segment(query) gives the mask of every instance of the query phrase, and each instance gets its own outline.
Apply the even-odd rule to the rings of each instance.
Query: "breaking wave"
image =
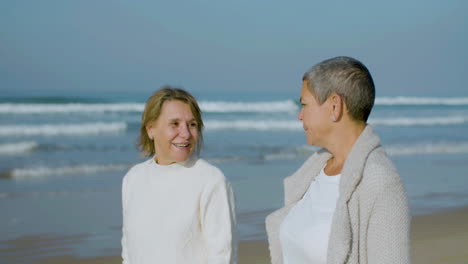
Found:
[[[431,143],[409,144],[403,145],[397,144],[385,146],[384,147],[387,153],[391,156],[418,155],[447,154],[463,154],[468,153],[468,142],[460,142],[456,143],[448,142],[439,142],[437,143]],[[305,145],[304,146],[292,147],[285,147],[275,153],[269,153],[262,156],[262,159],[270,161],[281,160],[292,160],[301,157],[308,157],[319,149],[313,146]]]
[[[388,154],[394,156],[408,155],[421,154],[453,154],[468,153],[468,142],[463,142],[459,143],[431,143],[408,145],[391,145],[385,148]]]
[[[90,113],[113,112],[142,112],[144,108],[144,104],[140,103],[107,103],[109,104],[101,103],[96,104],[88,103],[77,103],[55,104],[35,104],[7,103],[0,103],[0,113],[5,114],[54,114],[61,113],[59,114],[74,113]]]
[[[117,112],[135,112],[140,113],[144,110],[145,104],[143,103],[73,103],[55,104],[33,103],[0,103],[0,114],[56,114],[79,113],[94,113]],[[264,113],[287,112],[293,112],[298,111],[299,107],[293,100],[284,100],[282,101],[248,102],[206,101],[200,101],[199,104],[203,112],[212,113]]]
[[[238,102],[216,101],[200,101],[200,107],[204,112],[215,113],[243,112],[269,113],[276,112],[295,112],[299,110],[299,106],[292,100],[286,100],[282,101],[258,102]]]
[[[438,105],[455,106],[459,106],[468,105],[468,97],[454,98],[445,98],[423,97],[408,97],[400,96],[398,97],[382,97],[376,98],[375,103],[377,105],[388,105],[392,106],[397,105]]]
[[[56,114],[79,113],[95,113],[118,112],[132,112],[141,113],[144,109],[146,103],[136,102],[106,103],[62,102],[64,103],[28,103],[4,102],[0,104],[0,114]],[[246,102],[247,101],[212,101],[202,100],[198,103],[203,111],[209,113],[276,113],[280,112],[289,113],[299,111],[300,105],[291,99],[286,100]],[[420,106],[427,105],[432,106],[436,105],[447,106],[468,106],[468,97],[454,98],[414,97],[409,97],[399,96],[397,97],[378,97],[375,101],[375,105],[392,106]]]
[[[91,174],[99,172],[125,170],[132,166],[128,164],[108,164],[102,165],[84,164],[74,166],[52,167],[46,167],[24,168],[16,168],[2,174],[3,178],[12,178],[16,179],[33,178],[37,178],[49,176],[57,176],[79,174]]]
[[[107,123],[103,122],[97,122],[95,123],[69,124],[53,124],[31,125],[4,125],[0,126],[0,136],[32,136],[41,135],[45,136],[66,135],[86,135],[93,134],[114,133],[124,131],[127,129],[127,124],[124,122],[111,122]]]
[[[210,131],[225,130],[231,129],[238,130],[258,130],[262,131],[271,130],[302,130],[302,125],[300,122],[292,120],[231,120],[227,121],[221,120],[207,120],[205,123],[206,130]]]
[[[246,131],[250,130],[257,131],[303,131],[302,122],[295,120],[209,120],[205,121],[206,131],[233,130],[237,130]],[[449,116],[443,117],[436,116],[432,117],[403,117],[381,118],[377,118],[369,119],[369,124],[376,126],[428,126],[451,125],[455,125],[468,123],[468,116]]]
[[[36,142],[32,141],[26,141],[24,142],[18,142],[14,143],[0,144],[0,155],[15,155],[27,153],[37,149],[38,145]]]
[[[373,125],[392,126],[424,126],[447,125],[451,125],[467,123],[468,121],[468,116],[435,116],[431,117],[418,117],[408,118],[404,117],[384,118],[377,118],[373,119],[373,118],[369,119],[369,123]]]

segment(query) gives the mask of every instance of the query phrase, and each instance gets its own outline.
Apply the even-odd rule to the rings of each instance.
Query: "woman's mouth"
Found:
[[[178,148],[186,148],[190,146],[190,144],[188,143],[173,143],[174,146]]]

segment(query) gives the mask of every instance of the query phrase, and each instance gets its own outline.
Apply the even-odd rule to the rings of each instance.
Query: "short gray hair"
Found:
[[[367,122],[367,120],[374,104],[375,96],[375,86],[371,74],[365,65],[354,58],[341,56],[325,60],[315,65],[303,75],[303,81],[307,81],[309,90],[315,97],[320,105],[324,103],[332,93],[336,93],[342,97],[349,111],[350,116],[355,120]]]

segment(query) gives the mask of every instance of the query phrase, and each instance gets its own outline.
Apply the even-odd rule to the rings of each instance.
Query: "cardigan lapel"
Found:
[[[356,141],[343,167],[341,180],[340,183],[340,193],[339,202],[346,203],[350,199],[353,192],[361,179],[365,163],[366,160],[371,151],[380,146],[380,140],[377,135],[374,134],[373,129],[369,126],[366,127]],[[285,204],[287,205],[295,202],[301,199],[307,190],[310,184],[315,178],[323,167],[324,167],[327,160],[331,158],[331,153],[324,149],[322,149],[314,153],[294,174],[284,179],[285,193]]]
[[[286,206],[296,202],[300,200],[303,196],[309,187],[311,183],[319,173],[321,169],[325,166],[326,161],[331,157],[330,153],[323,148],[312,155],[294,174],[284,179],[284,184],[285,204]]]
[[[361,180],[368,155],[375,149],[380,146],[380,140],[369,125],[365,128],[353,146],[352,149],[347,158],[342,171],[340,185],[340,195],[338,199],[333,219],[329,242],[328,254],[328,263],[346,263],[347,258],[350,253],[352,241],[352,235],[351,222],[348,205],[348,202],[351,198],[353,193]]]
[[[327,263],[345,263],[350,253],[352,240],[351,220],[349,215],[348,202],[351,198],[354,191],[361,180],[367,157],[375,149],[380,146],[380,140],[371,127],[367,125],[353,146],[351,151],[348,156],[342,170],[340,185],[340,195],[337,202],[335,212],[333,217],[328,249]],[[321,149],[310,157],[295,173],[284,180],[285,192],[285,205],[288,206],[296,202],[301,199],[314,179],[325,165],[326,161],[331,158],[331,153],[324,149]]]
[[[380,140],[377,135],[374,134],[373,130],[370,126],[366,126],[366,127],[356,141],[353,146],[347,158],[343,167],[341,180],[340,185],[340,198],[341,202],[348,202],[357,185],[358,185],[362,177],[363,172],[368,155],[376,148],[380,146]]]

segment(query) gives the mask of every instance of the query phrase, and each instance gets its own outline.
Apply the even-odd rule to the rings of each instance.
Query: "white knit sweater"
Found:
[[[124,264],[171,263],[215,263],[224,264],[236,262],[237,246],[234,229],[236,224],[235,219],[234,200],[231,187],[220,170],[201,159],[163,166],[157,164],[154,160],[150,159],[131,168],[124,178],[122,186],[123,220],[122,255]]]
[[[340,193],[333,218],[327,253],[327,264],[341,264],[345,263],[362,264],[405,264],[410,263],[410,252],[409,239],[410,217],[405,190],[398,174],[393,165],[380,145],[380,139],[374,133],[371,127],[367,126],[355,143],[344,165],[340,182]],[[300,200],[315,177],[331,156],[331,154],[323,149],[310,157],[298,171],[284,180],[285,192],[285,206],[269,215],[266,220],[266,225],[268,236],[271,259],[274,264],[282,264],[282,254],[279,239],[279,227],[290,208]]]

